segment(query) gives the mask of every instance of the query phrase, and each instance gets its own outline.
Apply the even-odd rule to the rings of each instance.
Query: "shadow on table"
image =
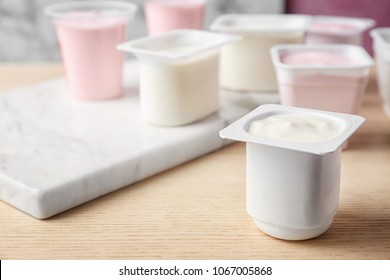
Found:
[[[322,235],[311,240],[296,242],[300,246],[302,245],[311,247],[313,249],[317,248],[324,251],[323,258],[328,259],[338,258],[347,254],[347,259],[390,259],[390,209],[388,208],[381,212],[367,213],[340,209],[336,216],[330,229]],[[331,250],[334,254],[328,254]]]

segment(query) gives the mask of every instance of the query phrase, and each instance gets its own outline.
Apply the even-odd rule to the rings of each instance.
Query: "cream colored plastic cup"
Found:
[[[233,91],[242,92],[277,92],[277,83],[274,69],[269,51],[272,46],[280,44],[301,43],[303,42],[305,31],[309,26],[311,17],[302,15],[273,15],[269,14],[253,15],[244,15],[230,14],[220,16],[214,21],[210,27],[211,30],[221,32],[240,35],[243,39],[231,43],[223,47],[221,54],[221,58],[220,69],[221,67],[220,82],[222,88]]]
[[[235,36],[195,30],[177,30],[158,36],[142,38],[125,43],[118,46],[119,50],[131,52],[139,59],[140,69],[140,98],[142,115],[145,121],[151,124],[162,126],[176,126],[188,124],[201,119],[217,111],[219,104],[218,66],[220,49],[224,44],[240,38]]]
[[[252,217],[255,223],[264,233],[277,238],[289,240],[301,240],[313,238],[325,232],[331,225],[339,205],[339,199],[341,156],[341,146],[357,129],[364,122],[364,118],[354,115],[279,105],[262,105],[226,128],[219,132],[222,138],[245,142],[247,146],[246,157],[246,205],[248,214]],[[258,136],[248,132],[252,122],[274,116],[298,116],[305,119],[321,119],[337,128],[333,135],[323,139],[312,141],[291,141],[288,137],[283,140],[265,136]],[[300,125],[292,122],[288,130],[296,137],[300,132]],[[284,126],[273,126],[276,134],[283,132]]]

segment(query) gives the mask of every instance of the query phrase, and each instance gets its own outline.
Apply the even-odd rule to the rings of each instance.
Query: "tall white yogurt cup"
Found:
[[[244,15],[230,14],[220,16],[214,21],[210,27],[211,30],[233,34],[237,34],[241,36],[241,40],[233,42],[222,47],[220,67],[221,65],[220,82],[222,88],[233,91],[244,92],[277,92],[277,84],[274,69],[269,51],[272,46],[280,44],[290,44],[303,42],[305,31],[309,26],[311,17],[302,15],[261,14],[257,15]]]
[[[119,45],[117,49],[132,52],[139,59],[140,69],[140,98],[142,115],[145,121],[152,124],[162,126],[175,126],[184,125],[201,119],[217,111],[219,91],[218,78],[219,49],[226,43],[240,39],[236,36],[193,30],[176,30],[157,36],[138,39]]]
[[[246,202],[248,214],[252,217],[256,225],[265,233],[277,238],[289,240],[301,240],[313,238],[323,233],[329,228],[338,209],[339,201],[341,146],[365,120],[360,116],[310,109],[277,105],[263,105],[243,117],[220,132],[221,137],[247,143]],[[253,124],[257,121],[269,121],[268,126],[263,123],[256,123],[264,126],[264,135],[255,135],[251,130]],[[315,119],[314,124],[319,120],[318,130],[310,131],[311,126],[304,123]],[[293,120],[282,123],[269,118],[281,119],[286,118]],[[301,119],[300,123],[293,118]]]

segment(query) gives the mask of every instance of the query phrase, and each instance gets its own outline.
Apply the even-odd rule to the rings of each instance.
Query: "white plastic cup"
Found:
[[[377,80],[379,88],[379,92],[383,103],[383,109],[386,114],[390,119],[390,28],[376,28],[369,33],[373,40],[373,48],[375,56],[376,64],[376,72]]]
[[[336,16],[315,16],[313,19],[313,23],[306,35],[305,40],[305,44],[349,44],[362,45],[362,36],[363,32],[372,27],[376,24],[375,20],[367,18],[340,17]]]
[[[310,23],[311,16],[295,15],[272,15],[268,14],[254,15],[239,15],[232,14],[228,15],[222,15],[215,20],[210,27],[211,30],[221,32],[240,35],[242,39],[222,47],[220,67],[221,68],[220,81],[221,87],[227,90],[239,92],[274,92],[276,95],[277,85],[274,69],[269,51],[272,46],[280,44],[298,43],[302,43],[304,38],[304,34]]]
[[[255,223],[264,233],[277,238],[289,240],[303,240],[313,238],[325,232],[331,225],[339,205],[340,171],[341,146],[359,127],[364,122],[364,118],[354,115],[279,105],[262,105],[226,128],[219,132],[221,137],[247,143],[246,162],[246,205],[248,214],[252,217]],[[319,118],[334,124],[338,130],[332,137],[310,142],[275,139],[253,135],[248,131],[252,121],[264,119],[271,116],[287,116],[291,114],[306,118]]]
[[[145,3],[145,13],[149,35],[158,35],[177,29],[203,29],[204,25],[204,17],[207,0],[147,0]]]
[[[142,115],[145,121],[151,124],[162,126],[176,126],[188,124],[201,119],[217,111],[219,104],[218,66],[220,47],[233,40],[238,40],[239,36],[234,36],[195,30],[175,30],[159,36],[142,38],[125,43],[118,46],[119,50],[131,52],[139,59],[140,67],[140,98]]]
[[[70,94],[75,98],[81,100],[99,100],[117,98],[123,95],[122,75],[124,58],[124,54],[116,50],[116,45],[126,40],[128,22],[134,15],[137,9],[136,5],[130,2],[112,1],[78,1],[57,3],[49,6],[45,10],[46,14],[52,18],[57,30],[57,36],[61,51],[62,61],[65,69],[66,79]]]
[[[368,81],[370,68],[373,64],[372,59],[362,47],[351,45],[280,45],[272,48],[271,53],[277,76],[281,105],[295,106],[351,114],[358,114],[364,95]],[[294,59],[293,63],[290,59]]]

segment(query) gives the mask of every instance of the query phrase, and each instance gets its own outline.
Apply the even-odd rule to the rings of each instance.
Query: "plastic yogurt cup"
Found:
[[[252,217],[256,225],[265,233],[277,238],[289,240],[301,240],[313,238],[323,233],[329,228],[338,209],[339,199],[341,156],[341,146],[357,129],[364,122],[364,118],[354,115],[279,105],[262,105],[221,131],[220,136],[227,139],[246,142],[246,205],[248,214]]]
[[[277,88],[277,84],[274,69],[269,51],[272,46],[280,44],[299,43],[303,42],[304,33],[309,26],[311,17],[300,15],[272,15],[268,14],[256,15],[241,15],[232,14],[228,15],[222,15],[215,20],[210,27],[210,30],[240,35],[242,39],[227,45],[223,47],[221,54],[221,68],[220,83],[223,88],[228,90],[242,92],[276,92]]]
[[[205,8],[207,1],[208,0],[148,0],[145,3],[145,13],[148,29],[150,35],[158,35],[177,29],[203,29]]]
[[[363,32],[372,27],[376,24],[375,20],[367,18],[339,17],[335,16],[314,16],[312,25],[308,31],[305,38],[305,42],[308,44],[349,44],[362,45],[362,36]]]
[[[61,50],[62,61],[65,69],[67,85],[70,93],[74,98],[82,100],[98,100],[116,98],[123,95],[122,75],[124,58],[124,54],[116,50],[116,45],[126,40],[128,23],[133,17],[137,9],[136,5],[130,2],[112,1],[92,1],[78,2],[77,1],[58,3],[48,6],[45,11],[53,20],[56,27],[58,40]]]
[[[357,114],[361,105],[368,80],[369,70],[373,63],[372,59],[362,47],[351,45],[281,45],[273,47],[271,51],[273,62],[275,66],[278,81],[281,104],[285,105],[302,107],[353,114]]]
[[[390,119],[390,28],[376,28],[371,31],[370,34],[373,39],[373,48],[375,56],[377,71],[376,70],[377,79],[379,90],[383,104],[384,111]]]
[[[117,49],[132,52],[139,59],[140,67],[140,93],[141,109],[144,120],[149,123],[162,126],[175,126],[184,125],[201,119],[217,111],[219,90],[218,79],[218,66],[220,49],[224,44],[240,38],[235,36],[195,30],[177,30],[159,36],[142,38],[119,45]]]

